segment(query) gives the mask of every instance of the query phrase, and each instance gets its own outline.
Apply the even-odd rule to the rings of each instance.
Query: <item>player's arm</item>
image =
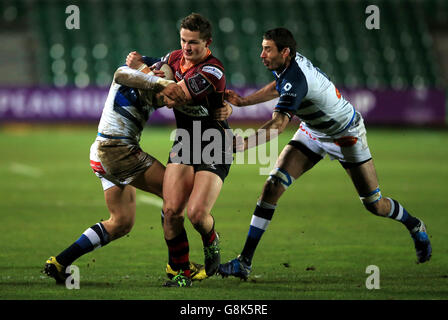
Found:
[[[307,93],[308,87],[306,80],[303,74],[296,79],[285,80],[281,87],[283,88],[279,95],[280,98],[276,106],[271,120],[267,122],[257,131],[255,135],[245,138],[243,142],[237,139],[235,140],[236,146],[236,151],[242,151],[241,149],[245,150],[266,142],[282,133],[300,105]],[[284,87],[289,83],[289,87],[286,91]]]
[[[165,76],[163,71],[161,70],[157,70],[154,68],[154,64],[162,59],[158,58],[154,58],[143,56],[139,53],[137,51],[133,51],[128,54],[126,58],[126,64],[129,68],[134,69],[140,71],[144,73],[148,73],[152,71],[155,75],[163,78]]]
[[[192,102],[206,98],[207,103],[212,105],[215,107],[209,110],[215,120],[223,121],[229,118],[233,111],[231,106],[223,100],[223,92],[217,92],[216,89],[220,89],[224,90],[225,82],[224,74],[218,69],[212,67],[208,70],[213,70],[214,76],[207,74],[208,76],[201,73],[189,79],[190,85],[187,84],[184,79],[177,83],[183,90],[187,99],[187,103]],[[213,78],[217,75],[222,75],[218,78]],[[219,103],[222,103],[222,107],[218,107]]]
[[[123,67],[118,68],[114,74],[114,81],[119,84],[122,85],[138,89],[146,90],[150,90],[161,91],[167,87],[171,84],[175,84],[175,81],[167,80],[157,76],[144,73],[138,70],[132,69],[126,66],[121,66]]]
[[[186,104],[186,98],[183,90],[173,81],[164,79],[160,77],[154,75],[150,75],[130,68],[126,66],[124,66],[117,69],[114,75],[114,81],[118,84],[133,88],[144,90],[153,90],[162,94],[168,97],[169,99],[175,102],[169,106],[178,106]]]
[[[250,136],[243,139],[237,137],[235,141],[235,147],[236,151],[243,151],[267,142],[281,134],[287,126],[290,121],[290,117],[286,113],[280,112],[273,112],[272,119],[268,121],[259,128],[256,133]]]
[[[225,100],[236,106],[241,107],[252,105],[265,102],[273,99],[279,97],[279,93],[276,89],[276,82],[274,81],[264,87],[250,95],[246,97],[242,97],[232,90],[226,90],[225,95]]]

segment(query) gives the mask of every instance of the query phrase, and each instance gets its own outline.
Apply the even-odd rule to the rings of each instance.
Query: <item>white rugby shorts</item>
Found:
[[[337,159],[342,163],[358,163],[367,161],[372,157],[367,143],[366,132],[363,119],[360,113],[357,112],[350,126],[343,131],[333,136],[313,132],[304,122],[301,123],[299,128],[296,132],[291,141],[296,141],[301,143],[315,153],[323,158],[324,158],[327,153],[331,160]]]
[[[139,145],[123,143],[123,140],[114,140],[110,139],[102,140],[97,140],[91,145],[90,152],[90,165],[94,172],[100,179],[104,191],[116,185],[126,185],[131,183],[139,175],[147,170],[154,162],[155,158],[140,149]]]

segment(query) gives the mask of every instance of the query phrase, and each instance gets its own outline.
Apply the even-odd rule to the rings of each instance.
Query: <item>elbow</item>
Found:
[[[113,77],[114,82],[118,83],[119,84],[123,84],[120,82],[122,82],[124,74],[122,69],[121,67],[117,69],[114,74],[114,79]]]

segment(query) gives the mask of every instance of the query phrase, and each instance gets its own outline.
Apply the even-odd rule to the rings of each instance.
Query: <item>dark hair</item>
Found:
[[[210,22],[204,17],[201,15],[197,13],[192,13],[181,20],[180,28],[183,28],[192,31],[199,31],[201,40],[206,40],[206,41],[212,38],[212,26]]]
[[[267,31],[264,33],[263,38],[267,40],[273,40],[276,45],[279,51],[283,50],[283,49],[288,47],[290,50],[289,56],[293,58],[295,57],[296,53],[296,42],[292,34],[288,29],[284,28],[276,28]]]

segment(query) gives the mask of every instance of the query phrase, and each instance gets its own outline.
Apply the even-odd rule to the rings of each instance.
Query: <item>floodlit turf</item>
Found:
[[[0,128],[0,244],[0,299],[255,299],[259,300],[350,299],[448,299],[448,198],[447,131],[368,129],[368,139],[376,164],[383,195],[390,196],[401,202],[411,214],[422,218],[428,227],[433,247],[433,259],[428,263],[417,265],[412,241],[403,225],[392,220],[376,217],[364,210],[346,174],[339,164],[325,159],[293,185],[283,197],[254,257],[253,271],[247,283],[234,278],[223,279],[217,276],[198,283],[187,289],[162,288],[167,252],[160,224],[160,209],[154,197],[138,192],[137,217],[135,226],[129,235],[87,255],[75,262],[81,273],[80,290],[68,290],[40,273],[46,259],[66,248],[87,228],[108,216],[100,183],[89,167],[89,148],[96,136],[96,126],[80,128],[24,128],[20,129]],[[259,165],[233,165],[213,212],[221,241],[223,262],[233,258],[242,250],[255,204],[266,177],[258,174]],[[164,163],[168,156],[170,130],[165,128],[147,128],[143,134],[142,147]],[[202,263],[203,257],[200,238],[187,221],[192,260]],[[374,264],[380,269],[380,290],[366,289],[366,267]],[[281,136],[279,147],[287,143],[294,131],[287,131]]]

